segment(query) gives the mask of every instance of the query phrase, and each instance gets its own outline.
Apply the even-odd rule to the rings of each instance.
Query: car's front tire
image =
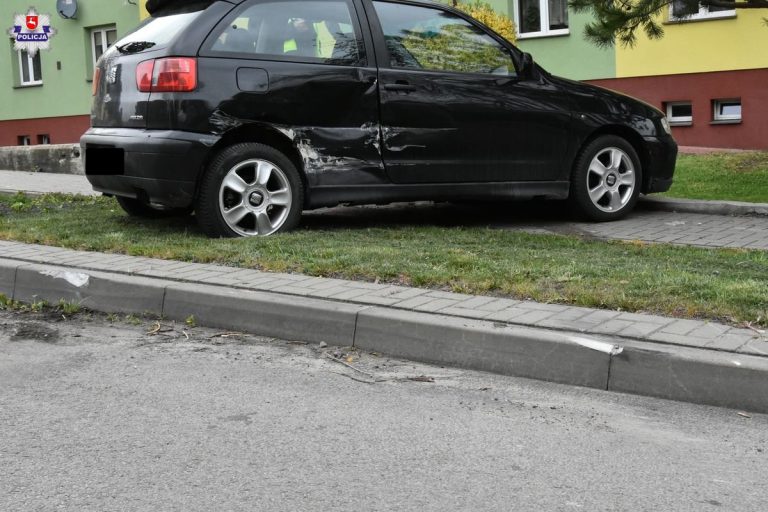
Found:
[[[296,168],[289,158],[272,147],[256,143],[240,143],[224,149],[214,158],[203,176],[196,205],[196,215],[202,231],[210,237],[233,237],[266,236],[294,228],[300,220],[304,197],[303,183]]]
[[[608,221],[619,220],[632,211],[636,204],[640,193],[642,181],[642,170],[640,161],[634,147],[623,138],[612,135],[603,135],[590,142],[581,152],[574,165],[570,187],[570,202],[587,218],[594,221]]]

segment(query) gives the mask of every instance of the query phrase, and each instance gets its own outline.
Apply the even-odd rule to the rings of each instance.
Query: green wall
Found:
[[[591,18],[588,13],[575,13],[570,9],[569,14],[570,35],[543,37],[519,40],[516,45],[521,49],[532,54],[536,62],[553,74],[567,78],[578,80],[605,78],[612,78],[616,76],[616,61],[614,49],[600,49],[585,40],[583,34],[585,25]],[[506,14],[514,19],[515,0],[484,0],[499,12]],[[450,5],[451,0],[440,0]]]
[[[119,38],[139,24],[139,7],[124,0],[78,0],[77,20],[67,20],[56,14],[56,0],[1,0],[0,5],[0,27],[6,35],[5,42],[0,44],[0,120],[25,119],[89,114],[90,109],[92,65],[91,56],[90,29],[102,26],[116,25]],[[31,5],[41,14],[50,14],[52,27],[58,32],[50,41],[50,50],[41,52],[43,86],[18,87],[18,55],[13,49],[13,41],[7,31],[11,28],[16,14],[25,14]],[[61,69],[56,68],[59,62]]]
[[[518,47],[532,54],[535,61],[552,74],[576,80],[582,80],[604,78],[612,78],[616,76],[616,62],[614,49],[601,49],[585,40],[584,35],[584,26],[592,18],[586,13],[575,13],[571,10],[569,14],[569,34],[563,36],[545,37],[518,40]]]

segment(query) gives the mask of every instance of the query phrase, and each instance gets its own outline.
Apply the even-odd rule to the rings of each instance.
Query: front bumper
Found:
[[[145,202],[176,208],[186,208],[193,203],[198,179],[214,144],[219,140],[216,136],[186,132],[112,128],[90,128],[80,140],[86,176],[95,190],[105,194],[135,198]]]
[[[661,137],[645,137],[645,144],[647,151],[645,166],[647,175],[644,181],[644,193],[666,192],[672,186],[678,151],[678,147],[672,136],[665,136]]]

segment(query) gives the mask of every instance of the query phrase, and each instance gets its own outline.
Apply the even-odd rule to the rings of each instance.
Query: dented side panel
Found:
[[[153,95],[150,107],[150,119],[156,129],[163,125],[170,129],[182,129],[209,133],[223,137],[245,127],[263,127],[279,132],[288,139],[300,155],[310,186],[383,183],[386,179],[381,154],[378,108],[377,73],[375,69],[307,63],[291,63],[245,59],[199,58],[200,88],[190,95]],[[243,83],[238,84],[238,70],[243,68],[255,69],[267,77],[267,84],[260,84],[260,91],[242,91]],[[213,98],[221,98],[217,103],[210,103]]]

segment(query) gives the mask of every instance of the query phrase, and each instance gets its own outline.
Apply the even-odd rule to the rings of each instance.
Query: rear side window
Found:
[[[275,57],[291,60],[351,65],[359,64],[361,57],[360,35],[353,16],[353,7],[348,0],[311,0],[297,1],[273,0],[253,3],[240,12],[215,34],[215,40],[209,50],[220,53],[244,54],[255,57]]]
[[[479,28],[460,17],[441,9],[389,3],[376,1],[374,5],[382,27],[392,67],[416,69],[511,76],[516,74],[511,54],[498,42]]]
[[[133,32],[117,42],[115,46],[119,48],[125,48],[132,43],[136,43],[144,47],[143,49],[158,47],[163,47],[173,40],[176,36],[190,25],[204,11],[198,10],[199,11],[164,15],[150,18]]]

